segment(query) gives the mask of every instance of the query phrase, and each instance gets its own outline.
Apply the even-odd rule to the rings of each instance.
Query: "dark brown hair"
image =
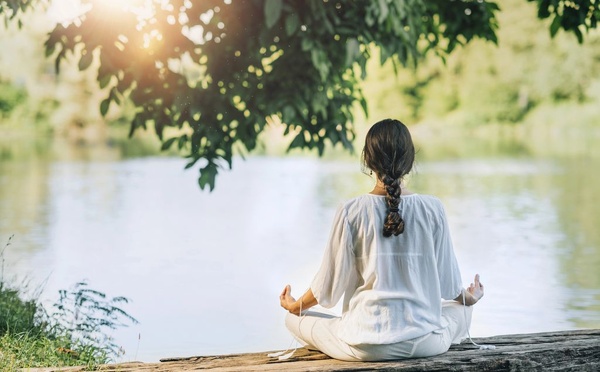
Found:
[[[363,166],[375,172],[385,186],[388,210],[383,229],[383,236],[400,235],[404,230],[404,222],[399,212],[401,191],[400,184],[402,178],[410,172],[413,166],[415,155],[415,150],[409,130],[404,124],[397,120],[391,119],[385,119],[374,124],[367,133],[362,154]]]

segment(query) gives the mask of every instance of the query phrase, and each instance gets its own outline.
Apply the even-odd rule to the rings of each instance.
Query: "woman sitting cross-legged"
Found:
[[[458,343],[467,335],[473,305],[484,295],[484,288],[476,274],[473,284],[463,290],[460,272],[454,252],[444,209],[439,199],[432,196],[413,193],[403,187],[403,179],[412,169],[415,153],[410,133],[405,125],[396,120],[387,119],[374,124],[367,134],[363,154],[364,166],[377,176],[377,184],[371,192],[347,201],[337,211],[322,263],[308,290],[297,301],[291,294],[290,285],[286,286],[280,296],[280,305],[290,312],[286,318],[286,326],[301,342],[334,358],[349,361],[375,361],[432,356],[446,352],[452,343]],[[306,310],[317,304],[327,308],[334,307],[343,295],[343,316],[337,317]]]

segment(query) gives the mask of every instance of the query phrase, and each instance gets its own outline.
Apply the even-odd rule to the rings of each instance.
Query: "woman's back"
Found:
[[[333,282],[346,282],[342,321],[340,325],[339,336],[349,344],[384,344],[408,340],[444,327],[441,316],[441,298],[454,299],[462,289],[460,273],[453,252],[442,205],[436,197],[416,194],[403,195],[400,207],[406,228],[399,236],[384,237],[381,228],[387,207],[384,196],[366,194],[346,202],[338,212],[332,233],[347,234],[348,240],[332,237],[331,241],[339,240],[345,242],[339,246],[333,243],[332,251],[325,254],[325,260],[311,287],[327,306],[327,299],[340,295],[320,288],[327,288]],[[342,272],[333,268],[342,266],[349,266]],[[341,277],[331,278],[332,273]],[[342,228],[336,229],[336,224]]]

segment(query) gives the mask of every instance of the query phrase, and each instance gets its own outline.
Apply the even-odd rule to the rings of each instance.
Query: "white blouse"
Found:
[[[337,336],[348,344],[388,344],[415,338],[447,326],[441,315],[441,299],[454,299],[461,293],[462,287],[460,271],[454,253],[443,204],[436,197],[418,194],[402,195],[399,207],[405,226],[404,232],[398,236],[384,237],[382,231],[387,209],[385,196],[366,194],[345,202],[337,211],[321,267],[311,283],[311,290],[321,306],[328,308],[335,306],[344,293],[343,312]]]

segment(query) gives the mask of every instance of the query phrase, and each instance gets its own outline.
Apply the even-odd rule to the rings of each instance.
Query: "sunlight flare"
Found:
[[[76,0],[54,0],[48,9],[48,14],[53,21],[64,24],[68,24],[72,22],[78,22],[77,19],[87,12],[95,7],[101,7],[103,11],[107,12],[116,17],[125,12],[132,12],[141,21],[149,19],[153,17],[157,7],[172,10],[173,6],[169,0]]]

